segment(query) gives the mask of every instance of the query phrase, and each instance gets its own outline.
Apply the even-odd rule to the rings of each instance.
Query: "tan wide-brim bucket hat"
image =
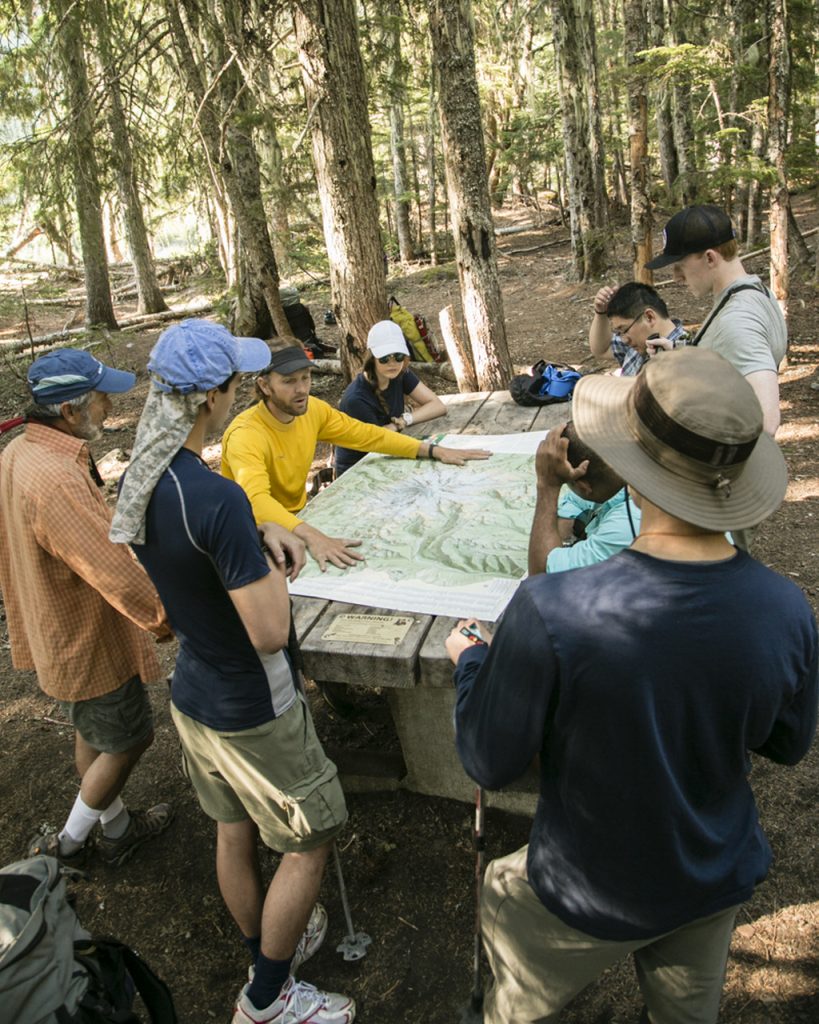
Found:
[[[653,356],[637,377],[583,376],[574,390],[573,417],[578,436],[639,493],[671,515],[698,526],[717,531],[746,528],[758,524],[774,512],[784,497],[787,485],[786,463],[774,440],[763,429],[762,409],[752,388],[731,364],[714,352],[691,346]]]

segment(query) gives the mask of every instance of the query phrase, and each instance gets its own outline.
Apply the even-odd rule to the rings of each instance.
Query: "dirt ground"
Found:
[[[300,972],[306,980],[356,997],[361,1022],[455,1024],[470,991],[473,918],[471,811],[469,805],[400,791],[349,795],[350,824],[340,844],[355,927],[374,939],[365,960],[347,964],[334,949],[345,933],[338,887],[330,870],[321,892],[332,921],[325,946]],[[128,784],[125,797],[133,807],[171,800],[177,816],[169,831],[118,871],[95,862],[77,892],[77,908],[86,927],[130,941],[171,985],[182,1024],[230,1020],[232,1002],[245,976],[248,958],[218,894],[214,871],[214,828],[200,810],[182,773],[164,685],[150,688],[157,723],[156,740]],[[771,875],[740,913],[730,955],[721,1020],[741,1024],[790,1024],[819,1021],[819,864],[817,860],[817,747],[802,764],[789,770],[755,758],[751,772],[762,820],[776,855]],[[819,397],[819,293],[805,272],[794,276],[790,318],[791,358],[781,380],[783,424],[778,437],[789,464],[791,480],[784,506],[759,530],[757,557],[797,582],[816,609],[819,583],[819,433],[816,414]],[[20,858],[33,832],[61,826],[76,792],[71,733],[54,702],[40,694],[33,673],[13,672],[5,629],[0,637],[0,716],[3,738],[0,765],[0,864]],[[587,357],[586,333],[595,285],[573,285],[565,279],[569,251],[566,229],[554,225],[500,238],[500,266],[510,347],[514,363],[529,364],[540,358],[572,362],[586,371],[602,366]],[[63,326],[75,310],[59,304],[77,283],[6,264],[0,277],[0,341],[27,337],[21,285],[29,301],[29,325],[34,336]],[[119,448],[127,453],[146,391],[145,360],[159,330],[111,333],[97,352],[101,358],[138,373],[137,389],[118,400],[103,439],[94,446],[97,457]],[[638,1020],[641,1002],[632,966],[624,961],[588,989],[563,1013],[566,1024],[627,1024]],[[390,281],[390,288],[404,305],[426,316],[435,330],[438,310],[449,303],[459,306],[454,267],[423,268]],[[344,722],[313,692],[312,698],[319,733],[331,745],[395,746],[391,724],[377,705],[369,718]],[[489,810],[486,827],[489,858],[514,850],[527,840],[528,820]],[[25,358],[0,357],[0,417],[12,417],[23,409]],[[693,302],[683,288],[661,284],[672,313],[694,323],[702,319],[707,304]],[[325,339],[333,342],[336,329],[320,325],[329,295],[320,287],[303,292]],[[610,280],[630,277],[627,233],[621,232]],[[796,215],[804,230],[819,224],[816,196],[799,199]],[[339,398],[339,378],[316,374],[315,392],[333,402]],[[530,210],[505,211],[498,224],[526,223]],[[748,270],[768,275],[765,255],[748,261]],[[175,651],[168,644],[159,650],[169,671]],[[244,385],[236,411],[250,401],[249,385]],[[56,297],[58,305],[34,305],[33,298]],[[432,379],[436,391],[454,391],[456,386]],[[266,853],[266,871],[272,873],[277,859]],[[134,309],[126,304],[117,308],[123,317]],[[174,306],[184,302],[184,293],[172,296]]]

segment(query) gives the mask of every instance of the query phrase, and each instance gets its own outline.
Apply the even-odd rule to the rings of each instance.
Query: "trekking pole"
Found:
[[[475,917],[473,959],[473,985],[469,1003],[462,1011],[460,1024],[480,1024],[483,1020],[483,1007],[484,995],[481,974],[482,937],[481,932],[481,900],[483,881],[484,855],[484,791],[479,785],[476,789],[475,804],[475,823],[473,837],[473,846],[476,854],[475,875]]]
[[[345,961],[355,961],[364,957],[372,940],[370,936],[363,932],[356,932],[353,926],[337,843],[333,841],[333,854],[339,885],[341,900],[347,928],[347,936],[336,946],[336,951],[342,953]]]

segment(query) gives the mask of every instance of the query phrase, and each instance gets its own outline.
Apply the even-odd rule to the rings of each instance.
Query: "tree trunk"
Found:
[[[498,390],[506,387],[511,377],[512,367],[507,346],[502,298],[498,278],[495,238],[486,174],[486,163],[474,55],[474,32],[470,0],[431,0],[429,15],[433,67],[439,99],[439,113],[448,193],[463,309],[479,387],[488,390]]]
[[[111,151],[116,170],[117,184],[124,213],[127,237],[135,274],[138,300],[137,314],[162,312],[168,309],[158,282],[152,257],[140,199],[129,132],[120,87],[119,68],[115,65],[106,0],[91,0],[90,10],[96,33],[100,56],[106,80],[106,94],[108,102],[108,117],[112,141]]]
[[[670,195],[679,173],[676,148],[674,144],[671,97],[669,89],[662,84],[657,99],[656,122],[661,172],[667,189]],[[664,5],[663,0],[650,0],[649,8],[650,28],[650,41],[653,48],[667,45],[668,39],[666,29]]]
[[[634,74],[639,66],[638,52],[646,49],[646,13],[643,0],[624,0],[626,62],[631,73],[628,90],[629,122],[631,214],[630,219],[633,254],[633,280],[651,283],[653,279],[652,271],[645,269],[645,264],[651,257],[651,205],[648,187],[648,106],[644,79]]]
[[[79,6],[67,0],[56,0],[54,10],[60,20],[56,41],[63,71],[69,115],[68,127],[71,143],[76,201],[83,259],[86,293],[85,318],[87,326],[102,325],[115,329],[118,325],[113,310],[104,237],[100,186],[94,143],[94,120],[82,38],[83,12]]]
[[[415,258],[410,220],[410,205],[408,199],[408,179],[404,124],[404,106],[406,70],[401,53],[401,27],[400,8],[397,3],[391,2],[388,9],[387,32],[389,52],[389,103],[390,143],[392,160],[395,225],[401,264],[405,266]]]
[[[564,150],[569,201],[573,259],[575,275],[579,280],[588,280],[601,274],[606,264],[605,246],[594,221],[595,189],[589,141],[586,75],[579,47],[579,40],[583,30],[578,26],[576,11],[572,0],[552,0],[553,33],[563,125]]]
[[[359,45],[355,3],[351,0],[304,0],[294,12],[303,81],[312,127],[313,158],[322,210],[324,232],[329,261],[333,309],[341,329],[341,358],[346,378],[351,378],[362,366],[368,331],[373,324],[387,316],[386,285],[383,247],[380,234],[365,75]]]
[[[434,81],[434,76],[430,75],[429,96],[429,112],[427,128],[427,165],[428,193],[427,232],[429,240],[429,256],[431,265],[436,266],[438,262],[438,257],[436,231],[437,173],[435,147],[435,139],[436,103]]]
[[[776,182],[771,186],[770,217],[771,260],[770,281],[772,290],[786,315],[789,295],[788,241],[788,223],[789,201],[785,168],[785,156],[790,101],[790,57],[788,43],[785,0],[768,0],[770,42],[768,115],[768,157],[777,174]]]
[[[180,74],[197,106],[198,117],[197,126],[213,177],[218,176],[222,182],[248,258],[256,287],[263,296],[277,333],[283,337],[293,337],[282,307],[279,292],[279,275],[270,237],[261,196],[258,160],[250,133],[252,129],[246,117],[240,124],[234,108],[228,111],[225,125],[217,111],[217,93],[223,96],[228,89],[235,100],[242,85],[231,57],[223,61],[219,71],[219,80],[206,90],[176,0],[166,0],[166,10],[173,38]]]
[[[691,107],[691,88],[689,82],[675,82],[672,91],[672,121],[674,142],[677,156],[681,196],[685,204],[695,203],[698,193],[697,172],[694,148],[694,138],[693,117]],[[681,45],[687,42],[684,20],[687,9],[682,0],[669,0],[669,23],[672,41],[676,45]]]
[[[596,38],[594,15],[594,5],[592,0],[580,0],[578,18],[580,52],[585,69],[586,97],[588,115],[589,149],[592,173],[592,219],[594,227],[599,230],[605,229],[608,224],[608,200],[605,177],[605,154],[603,138]]]

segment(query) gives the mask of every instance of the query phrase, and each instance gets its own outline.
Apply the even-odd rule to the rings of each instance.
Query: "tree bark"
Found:
[[[255,285],[263,296],[277,333],[283,337],[293,337],[282,307],[279,292],[279,275],[261,196],[258,160],[247,120],[240,124],[233,108],[228,111],[224,123],[217,106],[218,96],[229,90],[234,100],[243,86],[237,80],[237,71],[230,57],[222,63],[219,83],[206,90],[180,11],[187,1],[166,0],[166,10],[172,34],[180,74],[197,107],[198,117],[197,128],[213,175],[221,180],[247,254]]]
[[[786,316],[789,294],[788,239],[788,223],[789,201],[785,164],[790,101],[790,61],[785,0],[768,0],[768,13],[770,40],[768,116],[768,158],[776,172],[776,182],[771,186],[770,207],[771,268],[770,277],[771,288]]]
[[[84,11],[79,3],[72,3],[68,0],[55,0],[55,12],[60,20],[56,40],[63,71],[69,115],[68,129],[71,141],[76,207],[80,232],[86,291],[85,318],[87,326],[102,325],[116,329],[117,325],[112,302],[104,236],[100,184],[94,142],[94,122],[82,36]]]
[[[653,273],[645,268],[645,264],[651,257],[651,203],[648,188],[648,106],[644,79],[638,75],[639,63],[638,52],[646,49],[646,12],[643,0],[624,0],[626,62],[631,73],[628,89],[630,165],[630,220],[633,254],[633,280],[652,283]]]
[[[679,187],[684,204],[691,204],[695,202],[698,194],[697,170],[694,149],[694,137],[693,118],[691,106],[691,88],[689,82],[675,82],[672,89],[672,121],[674,142],[677,156],[679,175]],[[687,41],[684,21],[687,8],[682,0],[669,0],[669,24],[672,41],[675,45],[681,45]]]
[[[657,99],[656,122],[661,172],[667,189],[671,193],[679,173],[676,148],[674,144],[671,95],[668,87],[662,85]],[[668,41],[663,0],[650,0],[649,10],[650,42],[653,47],[665,46]]]
[[[498,276],[495,238],[486,173],[486,163],[474,55],[474,33],[470,0],[432,0],[429,9],[429,23],[432,46],[432,59],[438,94],[442,144],[463,310],[479,387],[488,390],[498,390],[507,387],[512,371],[506,338],[503,305]]]
[[[136,280],[138,304],[137,313],[158,313],[168,309],[156,276],[141,204],[129,132],[121,92],[118,69],[115,65],[106,0],[91,0],[90,9],[96,33],[100,56],[106,80],[106,94],[108,102],[108,119],[113,143],[111,150],[116,172],[118,189],[123,207],[127,236]]]
[[[389,51],[389,79],[388,83],[389,101],[390,140],[393,172],[394,214],[400,261],[406,267],[415,257],[410,219],[410,206],[408,198],[408,178],[404,124],[404,107],[406,70],[401,53],[401,14],[399,5],[392,0],[387,11],[387,35]]]
[[[369,327],[387,316],[386,285],[383,248],[380,234],[365,75],[359,45],[355,3],[351,0],[302,0],[295,9],[295,21],[303,81],[311,121],[313,157],[320,199],[325,239],[329,260],[333,309],[341,329],[341,360],[347,377],[351,378],[362,366]]]
[[[573,0],[552,0],[553,34],[563,126],[564,146],[572,241],[572,250],[575,274],[579,280],[588,280],[601,274],[606,264],[605,245],[595,222],[595,177],[593,172],[589,139],[586,74],[579,44],[583,29],[577,22],[577,14]]]

